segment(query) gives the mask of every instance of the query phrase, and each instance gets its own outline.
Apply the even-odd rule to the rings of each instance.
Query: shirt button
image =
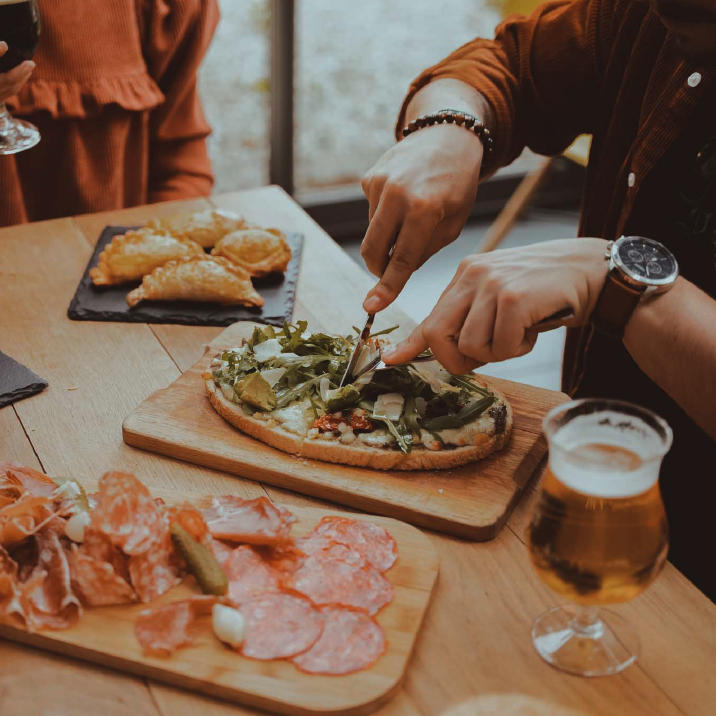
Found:
[[[628,185],[631,189],[635,186],[636,178],[635,174],[633,172],[628,175]]]
[[[702,78],[700,72],[694,72],[688,77],[687,84],[692,88],[694,88],[700,84]]]

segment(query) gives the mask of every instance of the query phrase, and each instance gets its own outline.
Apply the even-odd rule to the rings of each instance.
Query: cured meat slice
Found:
[[[276,505],[265,497],[247,500],[234,496],[222,496],[213,498],[212,506],[203,513],[211,534],[216,538],[253,545],[277,545],[289,541],[292,522],[296,521],[295,516],[286,508]]]
[[[384,606],[392,601],[393,595],[392,585],[382,574],[372,567],[349,564],[341,559],[324,552],[319,552],[308,557],[299,568],[284,581],[285,586],[305,595],[316,605],[338,605],[355,607],[366,611],[371,615],[376,613]]]
[[[362,555],[367,562],[381,572],[388,570],[397,559],[397,549],[395,541],[385,529],[375,524],[342,517],[327,516],[320,521],[305,540],[304,551],[311,549],[311,545],[315,544],[320,550],[321,538],[346,545]]]
[[[142,611],[135,622],[135,635],[145,653],[149,653],[162,656],[169,656],[178,648],[189,645],[193,642],[194,636],[192,628],[198,616],[209,613],[219,598],[212,596],[197,596],[191,598]]]
[[[57,487],[51,478],[37,470],[14,463],[6,462],[0,462],[0,494],[4,486],[13,483],[34,496],[39,496],[51,498],[54,496]]]
[[[100,480],[96,506],[92,511],[91,528],[106,534],[113,544],[119,547],[128,555],[136,555],[147,551],[166,534],[168,527],[162,506],[157,504],[152,498],[147,488],[134,475],[118,472],[108,472]]]
[[[211,537],[208,527],[200,511],[192,505],[184,504],[179,506],[175,506],[168,508],[169,524],[177,523],[187,531],[196,540],[204,544],[208,544]]]
[[[0,544],[9,549],[20,544],[30,536],[34,534],[56,518],[54,513],[50,508],[50,498],[43,496],[35,496],[25,491],[20,497],[0,507]]]
[[[335,557],[345,562],[358,566],[366,566],[367,562],[362,555],[351,547],[331,540],[322,536],[308,535],[297,542],[297,548],[301,550],[305,555],[313,555],[318,553]]]
[[[362,611],[344,608],[324,607],[319,611],[324,620],[324,628],[320,637],[310,649],[292,659],[293,663],[300,669],[308,673],[337,675],[346,674],[367,668],[377,661],[385,650],[386,642],[383,630],[373,619]]]
[[[128,565],[129,558],[117,547],[115,547],[107,536],[103,533],[86,527],[84,534],[84,540],[78,548],[79,552],[93,558],[98,561],[108,563],[113,567],[114,571],[126,581],[130,580]]]
[[[308,600],[303,597],[282,592],[263,595],[241,605],[240,610],[246,621],[245,634],[240,650],[243,655],[254,659],[265,660],[289,658],[309,649],[318,639],[323,629],[323,620]]]
[[[16,616],[20,618],[24,621],[24,611],[20,599],[20,592],[18,586],[18,565],[10,556],[8,552],[0,544],[0,616]]]
[[[236,547],[221,540],[210,538],[208,544],[219,564],[224,567],[225,563],[236,548]]]
[[[179,567],[180,561],[175,553],[169,534],[167,533],[162,540],[157,542],[150,550],[130,557],[128,563],[130,581],[141,601],[145,603],[149,602],[156,598],[181,582]]]
[[[256,550],[249,546],[242,546],[233,550],[223,565],[229,582],[229,596],[232,601],[238,604],[250,600],[263,593],[277,591],[280,585],[280,573],[269,564],[263,560]]]
[[[72,586],[83,604],[87,606],[105,606],[135,602],[138,601],[137,595],[129,583],[117,573],[111,563],[99,560],[80,551],[76,545],[72,545],[72,549],[68,556],[71,573]]]
[[[27,597],[27,601],[24,605],[24,616],[28,630],[32,631],[45,628],[54,629],[63,629],[69,627],[81,616],[82,610],[81,603],[72,590],[70,569],[65,552],[55,530],[46,527],[35,535],[37,546],[38,561],[27,580],[27,585],[20,585]],[[28,585],[37,583],[31,590]]]

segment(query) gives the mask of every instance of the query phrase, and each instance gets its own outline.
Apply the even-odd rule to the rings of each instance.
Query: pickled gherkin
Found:
[[[170,530],[172,541],[185,560],[190,571],[196,579],[203,593],[221,596],[226,594],[228,590],[228,580],[224,571],[211,550],[206,546],[195,540],[190,533],[177,523],[172,523]]]

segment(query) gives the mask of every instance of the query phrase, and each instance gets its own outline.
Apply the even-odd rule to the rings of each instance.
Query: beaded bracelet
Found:
[[[480,138],[488,156],[492,154],[494,141],[491,135],[490,131],[480,119],[473,115],[468,113],[450,109],[444,109],[437,112],[424,115],[410,122],[402,131],[403,138],[414,132],[427,126],[431,126],[435,124],[450,123],[455,123],[456,125],[463,126]]]

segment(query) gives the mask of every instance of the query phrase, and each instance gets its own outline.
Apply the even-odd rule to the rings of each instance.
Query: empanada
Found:
[[[233,232],[221,238],[212,251],[212,255],[224,256],[236,264],[247,270],[252,277],[259,277],[276,272],[284,273],[292,257],[292,253],[284,234],[279,229],[268,229],[252,228]]]
[[[90,277],[95,285],[107,285],[124,283],[139,279],[170,260],[193,255],[204,255],[203,248],[193,241],[174,237],[148,228],[144,228],[136,231],[128,231],[126,234],[115,236],[99,255],[98,266],[90,270]]]
[[[205,248],[213,247],[219,239],[231,232],[249,227],[249,223],[241,216],[229,211],[209,209],[187,214],[181,214],[150,220],[148,227],[165,231],[178,238],[185,238],[196,242]]]
[[[141,286],[129,293],[126,300],[131,308],[143,300],[185,300],[222,303],[228,305],[263,306],[264,301],[254,288],[246,271],[221,257],[193,256],[171,261],[156,269],[144,278]]]

